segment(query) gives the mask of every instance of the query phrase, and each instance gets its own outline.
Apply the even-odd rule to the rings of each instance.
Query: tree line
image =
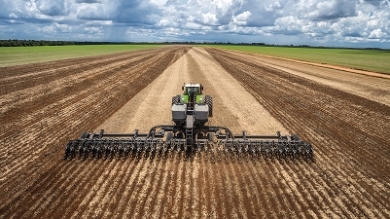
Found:
[[[0,47],[23,47],[42,46],[61,46],[74,45],[74,42],[72,41],[58,41],[36,40],[20,40],[11,39],[7,40],[0,40]]]
[[[59,46],[80,45],[107,45],[109,44],[114,45],[118,44],[122,45],[127,44],[125,45],[132,44],[162,44],[160,43],[153,43],[145,42],[141,43],[127,42],[103,42],[83,41],[58,41],[38,40],[24,40],[11,39],[7,40],[0,40],[0,47],[23,47],[44,46]]]

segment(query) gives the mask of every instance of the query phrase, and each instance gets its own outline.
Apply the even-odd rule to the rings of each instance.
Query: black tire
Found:
[[[209,117],[213,117],[213,104],[212,97],[208,95],[205,96],[205,101],[209,108]]]
[[[300,137],[296,134],[293,134],[291,137],[291,139],[296,141],[300,141]]]
[[[172,107],[175,103],[176,105],[179,101],[179,100],[178,96],[173,96],[172,99]]]

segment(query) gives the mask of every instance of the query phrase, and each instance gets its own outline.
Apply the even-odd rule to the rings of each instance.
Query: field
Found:
[[[300,60],[334,65],[357,69],[382,73],[390,74],[390,63],[387,61],[390,60],[390,50],[378,50],[360,49],[318,48],[296,47],[286,47],[264,46],[249,46],[226,45],[222,46],[212,46],[215,48],[254,53]]]
[[[0,67],[33,63],[43,62],[64,59],[97,55],[101,55],[113,53],[127,52],[132,51],[153,48],[161,47],[163,45],[147,45],[138,44],[134,45],[85,45],[63,46],[49,46],[27,47],[4,47],[0,49]]]
[[[0,167],[0,218],[390,218],[390,175],[390,86],[389,79],[371,76],[282,59],[241,53],[213,48],[202,48],[182,46],[171,46],[159,48],[31,64],[0,67]],[[174,153],[169,157],[153,158],[149,156],[107,159],[63,160],[64,146],[69,139],[78,137],[82,131],[99,131],[102,127],[108,132],[133,132],[135,128],[146,133],[154,124],[172,124],[170,108],[172,96],[180,93],[183,82],[201,82],[204,86],[204,92],[214,97],[214,115],[209,124],[229,127],[235,134],[245,130],[250,134],[274,134],[279,130],[283,134],[296,133],[315,147],[315,162],[299,159],[265,159],[260,156],[253,160],[234,157],[213,161],[204,153],[190,158]]]

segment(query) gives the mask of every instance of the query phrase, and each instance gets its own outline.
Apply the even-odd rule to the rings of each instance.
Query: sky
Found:
[[[235,0],[87,0],[0,0],[0,39],[53,40],[78,41],[142,42],[183,42],[187,41],[202,42],[261,43],[283,45],[300,45],[346,47],[370,47],[390,49],[390,0]]]

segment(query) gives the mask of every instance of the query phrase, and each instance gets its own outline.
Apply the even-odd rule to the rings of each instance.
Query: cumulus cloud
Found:
[[[51,16],[65,15],[65,1],[63,0],[38,0],[34,1],[36,2],[37,9],[43,14]]]
[[[324,20],[337,19],[339,18],[355,16],[356,14],[356,2],[348,0],[334,0],[330,1],[321,1],[315,4],[314,3],[313,11],[308,14],[309,18],[316,21],[320,20]]]
[[[236,16],[233,16],[233,22],[239,25],[246,25],[248,21],[252,14],[250,11],[246,11]]]
[[[90,20],[109,20],[110,18],[109,14],[107,13],[102,5],[96,5],[92,6],[91,6],[80,8],[77,12],[77,18],[81,19]]]
[[[249,0],[131,0],[0,0],[2,7],[0,11],[0,38],[48,39],[84,40],[88,39],[96,41],[100,40],[125,41],[139,40],[144,41],[204,41],[241,42],[263,42],[273,44],[283,44],[344,45],[361,45],[358,43],[377,43],[374,47],[390,47],[390,0]]]

